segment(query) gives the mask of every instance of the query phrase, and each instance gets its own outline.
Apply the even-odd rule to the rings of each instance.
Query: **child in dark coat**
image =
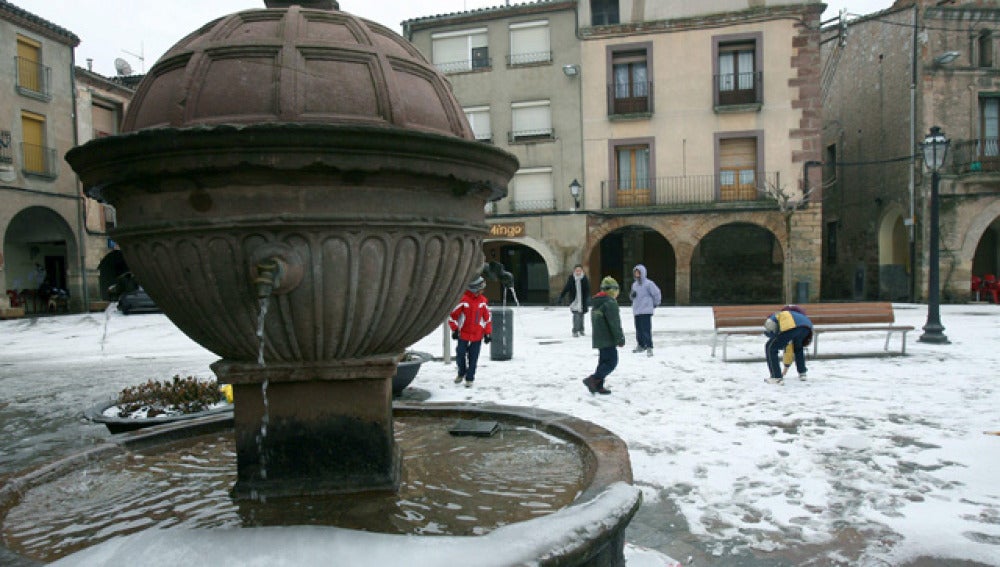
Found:
[[[601,281],[600,292],[594,296],[591,302],[592,346],[598,350],[599,355],[597,368],[594,373],[583,381],[592,395],[596,393],[606,395],[612,392],[605,387],[605,379],[616,367],[618,363],[618,354],[616,349],[625,346],[625,338],[621,323],[618,304],[616,299],[619,293],[619,287],[617,281],[609,276]]]

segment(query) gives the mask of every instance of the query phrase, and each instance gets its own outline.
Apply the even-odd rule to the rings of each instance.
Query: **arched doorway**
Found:
[[[514,282],[513,290],[520,305],[548,305],[550,301],[549,290],[549,270],[543,257],[534,249],[522,244],[505,241],[490,241],[483,244],[486,262],[498,262],[513,275]],[[486,295],[491,304],[499,304],[504,302],[502,288],[498,282],[487,282]],[[507,297],[508,301],[514,299]]]
[[[589,263],[590,271],[588,275],[596,289],[602,278],[608,276],[614,277],[619,283],[623,291],[619,298],[620,303],[629,304],[628,291],[633,281],[632,270],[635,265],[642,264],[647,267],[647,275],[662,291],[662,305],[676,305],[676,257],[672,246],[662,235],[649,227],[630,225],[616,230],[606,235],[592,250]]]
[[[99,274],[99,283],[101,300],[110,300],[111,298],[109,287],[118,283],[118,277],[129,271],[127,264],[121,251],[116,249],[108,253],[101,261],[98,266]]]
[[[893,208],[883,218],[879,231],[879,298],[894,301],[902,301],[909,299],[909,285],[911,268],[908,231],[904,224],[902,211]]]
[[[1000,271],[1000,249],[997,244],[1000,243],[1000,219],[995,219],[984,232],[977,245],[972,264],[972,275],[981,277],[988,274],[998,275]]]
[[[71,282],[68,274],[70,260],[76,257],[77,248],[70,227],[58,213],[46,207],[34,206],[20,211],[11,219],[4,236],[5,288],[46,296],[51,288],[66,290],[79,298],[82,293],[78,280]],[[28,304],[28,309],[34,309],[38,306],[33,302]]]
[[[733,223],[720,226],[703,237],[692,253],[691,280],[691,305],[737,304],[742,303],[781,303],[783,283],[783,252],[781,244],[769,230],[750,223]]]

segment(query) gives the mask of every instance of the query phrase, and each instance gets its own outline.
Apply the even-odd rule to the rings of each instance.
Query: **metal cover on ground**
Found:
[[[489,437],[496,433],[499,429],[499,424],[495,421],[483,421],[459,419],[449,431],[450,434],[457,436],[476,436]]]

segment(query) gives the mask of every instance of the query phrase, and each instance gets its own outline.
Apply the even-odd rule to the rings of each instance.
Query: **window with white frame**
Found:
[[[512,142],[552,139],[553,135],[550,100],[536,101],[512,103],[512,128],[510,140]]]
[[[551,61],[550,32],[548,20],[510,24],[510,46],[509,65],[513,66]]]
[[[553,210],[555,206],[552,177],[552,167],[538,167],[534,168],[525,168],[518,171],[514,176],[509,185],[510,202],[513,211],[524,211]]]
[[[487,68],[491,67],[487,39],[487,28],[477,28],[468,30],[449,32],[444,32],[432,34],[432,61],[442,73],[452,73]]]
[[[487,142],[492,142],[492,134],[490,118],[490,106],[480,106],[478,107],[468,107],[463,109],[474,134],[476,140]]]

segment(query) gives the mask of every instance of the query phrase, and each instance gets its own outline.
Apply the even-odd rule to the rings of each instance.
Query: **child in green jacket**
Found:
[[[610,395],[611,391],[605,388],[605,379],[616,367],[618,363],[618,354],[616,349],[625,346],[625,340],[616,299],[619,293],[619,285],[615,279],[609,276],[601,280],[600,291],[591,301],[592,339],[592,347],[598,349],[599,356],[597,368],[594,373],[583,380],[591,394]]]

